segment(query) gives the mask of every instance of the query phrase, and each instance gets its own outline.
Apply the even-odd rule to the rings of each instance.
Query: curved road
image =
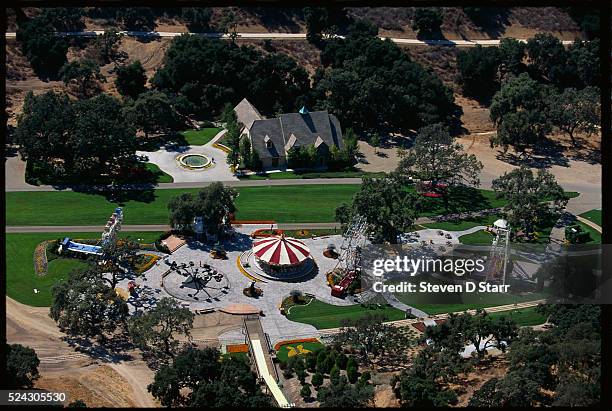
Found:
[[[401,44],[423,46],[437,46],[435,45],[462,47],[473,47],[478,45],[485,46],[498,46],[501,39],[476,39],[472,40],[466,39],[421,39],[397,38],[378,36],[383,40],[387,38],[396,43]],[[199,35],[204,37],[215,38],[230,39],[231,35],[218,32],[199,33],[189,32],[170,32],[148,31],[121,31],[122,34],[133,37],[162,38],[171,38],[186,34]],[[282,40],[306,40],[306,33],[285,33],[264,32],[260,33],[236,33],[236,39],[259,39]],[[80,37],[95,37],[104,33],[103,30],[85,31],[58,33],[58,35]],[[5,32],[5,39],[16,39],[16,32]],[[566,46],[574,42],[565,40],[561,42]],[[527,42],[527,39],[516,39],[522,42]],[[345,37],[337,35],[340,39]]]

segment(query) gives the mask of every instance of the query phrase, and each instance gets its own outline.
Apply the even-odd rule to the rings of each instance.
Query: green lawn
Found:
[[[422,226],[426,228],[443,230],[452,231],[460,231],[469,229],[478,226],[483,226],[492,225],[495,220],[500,219],[502,215],[498,216],[491,215],[491,216],[468,218],[463,220],[457,221],[436,222],[434,223],[422,224]]]
[[[280,362],[286,362],[288,359],[289,347],[293,347],[299,354],[297,347],[301,345],[303,350],[314,352],[320,350],[325,346],[319,342],[298,342],[300,343],[288,344],[281,346],[277,352],[277,357]]]
[[[545,298],[545,294],[541,293],[516,294],[502,293],[472,293],[454,294],[446,293],[442,295],[439,293],[404,293],[396,292],[396,297],[402,302],[432,315],[463,311],[473,309],[483,308],[537,300]],[[417,284],[421,281],[426,281],[432,284],[446,284],[446,282],[435,277],[429,276],[422,278],[418,278],[414,277],[404,281],[409,281]]]
[[[101,233],[6,233],[6,295],[22,303],[33,306],[51,306],[51,287],[57,281],[66,277],[68,273],[74,269],[83,267],[87,264],[83,260],[60,257],[49,261],[48,272],[45,276],[39,276],[34,272],[33,261],[34,248],[43,241],[61,238],[68,236],[74,239],[88,239],[99,238]],[[142,243],[150,243],[156,240],[161,233],[157,232],[121,232],[120,237],[129,237],[135,240],[142,239]],[[33,288],[38,289],[38,294],[34,293]]]
[[[493,238],[494,238],[492,234],[483,230],[480,230],[474,233],[464,235],[459,237],[459,241],[461,244],[474,245],[491,245]]]
[[[196,193],[198,189],[159,189],[146,192],[127,192],[133,198],[120,202],[112,202],[98,194],[79,193],[70,191],[40,192],[6,192],[6,225],[12,225],[103,225],[117,205],[124,207],[125,224],[168,224],[167,203],[171,197],[186,192]],[[350,202],[354,193],[359,190],[359,185],[309,185],[297,186],[241,187],[236,189],[240,194],[236,201],[238,220],[274,220],[280,223],[316,222],[333,222],[335,208],[343,202]]]
[[[212,127],[214,128],[203,128],[199,130],[194,129],[185,131],[181,133],[185,138],[186,142],[190,145],[202,145],[206,144],[211,141],[213,137],[221,131],[221,128]]]
[[[330,304],[314,299],[309,305],[297,305],[292,307],[286,317],[292,321],[310,324],[319,329],[333,328],[340,327],[342,320],[348,319],[353,320],[360,318],[368,314],[381,314],[387,317],[387,321],[397,320],[405,318],[405,312],[389,306],[385,306],[381,308],[374,305],[370,307],[365,307],[358,304],[349,306],[338,306]]]
[[[510,318],[516,322],[518,326],[531,326],[538,325],[542,324],[546,322],[546,317],[536,311],[536,307],[529,307],[510,311],[490,313],[489,316],[494,319],[502,317]]]
[[[583,217],[588,220],[593,222],[601,227],[602,225],[602,210],[600,209],[593,209],[579,215]]]
[[[174,182],[174,180],[172,176],[162,171],[156,164],[152,163],[146,163],[146,169],[152,173],[156,176],[156,180],[154,180],[158,183],[170,183]]]

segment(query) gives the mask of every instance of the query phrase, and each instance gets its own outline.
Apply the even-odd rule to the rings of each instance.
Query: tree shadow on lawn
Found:
[[[128,202],[133,201],[148,203],[154,202],[157,197],[155,193],[155,185],[151,184],[140,184],[142,185],[125,186],[121,186],[113,188],[109,186],[52,186],[57,190],[62,190],[71,189],[75,192],[99,196],[103,196],[107,201],[118,204],[120,206],[125,206]]]
[[[437,198],[421,197],[421,209],[425,212],[435,214],[471,212],[485,209],[494,208],[491,203],[478,189],[471,187],[457,187],[449,189],[446,199],[442,198]]]
[[[167,151],[185,151],[189,145],[188,141],[182,133],[178,132],[175,132],[167,134],[152,135],[148,137],[138,137],[138,151],[154,152],[158,151],[164,147]]]

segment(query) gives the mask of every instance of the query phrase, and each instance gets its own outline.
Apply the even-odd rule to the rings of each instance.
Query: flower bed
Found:
[[[151,268],[151,267],[161,258],[156,255],[147,253],[145,254],[140,254],[135,257],[145,258],[147,259],[140,263],[136,263],[134,268],[137,273],[141,274],[145,272]]]
[[[302,339],[296,339],[281,341],[275,344],[274,348],[277,352],[282,346],[286,345],[300,343],[320,343],[320,341],[316,338],[306,338]]]
[[[227,352],[228,353],[246,353],[249,351],[248,344],[232,344],[226,346]]]
[[[227,153],[230,153],[231,151],[232,150],[228,147],[220,143],[215,143],[211,145],[213,146],[212,147],[219,149]]]
[[[250,234],[251,238],[262,238],[272,236],[277,236],[283,234],[283,230],[277,229],[257,229]]]
[[[47,275],[48,263],[46,252],[49,243],[51,243],[55,240],[49,240],[41,242],[37,245],[34,251],[34,263],[35,273],[40,276]]]

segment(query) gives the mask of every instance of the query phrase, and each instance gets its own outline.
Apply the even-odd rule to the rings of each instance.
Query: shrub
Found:
[[[348,360],[346,372],[347,370],[347,377],[349,381],[349,382],[353,383],[357,382],[358,378],[358,369],[356,361],[355,361],[352,357]]]
[[[318,372],[314,374],[311,381],[313,386],[317,388],[321,386],[322,385],[324,381],[324,375]]]
[[[305,399],[310,397],[312,393],[311,389],[309,385],[310,384],[304,384],[301,389],[300,391],[300,395]]]
[[[330,379],[331,383],[335,385],[338,384],[340,375],[340,369],[336,366],[334,365],[331,370],[330,373]]]
[[[338,368],[342,370],[346,370],[347,365],[348,361],[348,357],[343,353],[341,351],[336,358],[336,363],[335,363]]]
[[[300,369],[296,371],[296,374],[299,381],[303,384],[305,383],[305,380],[307,376],[307,372],[304,369]]]

